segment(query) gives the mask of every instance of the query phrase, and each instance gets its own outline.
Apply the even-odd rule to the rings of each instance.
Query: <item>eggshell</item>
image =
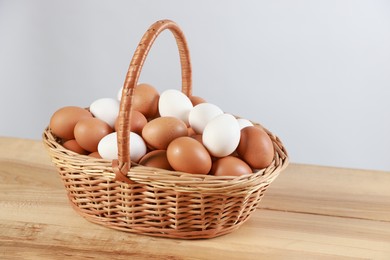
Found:
[[[194,139],[190,137],[184,136],[186,137],[180,137],[172,141],[169,145],[167,149],[167,156],[169,163],[175,171],[180,171],[195,174],[207,174],[210,170],[212,165],[212,161],[210,156],[208,152],[203,145]]]
[[[117,117],[119,113],[119,103],[117,100],[110,98],[102,98],[97,100],[96,100],[91,104],[89,108],[91,113],[97,118],[105,122],[113,128]]]
[[[239,124],[240,128],[241,129],[242,129],[248,126],[254,126],[253,123],[246,119],[242,118],[238,118],[237,120]]]
[[[93,152],[91,153],[87,156],[93,157],[98,159],[102,159],[102,158],[98,152]]]
[[[188,134],[188,136],[196,135],[196,132],[190,127],[187,128]]]
[[[149,167],[153,167],[163,169],[169,170],[173,170],[173,169],[170,165],[167,158],[167,154],[166,150],[155,150],[150,152],[143,156],[139,162],[139,164]]]
[[[142,136],[146,143],[151,147],[155,149],[163,150],[167,149],[169,143],[173,140],[179,137],[188,135],[187,125],[182,121],[174,117],[159,117],[152,120],[147,123],[144,127],[142,131]]]
[[[199,142],[203,145],[202,136],[201,134],[194,134],[196,135],[191,135],[190,137],[198,141]]]
[[[210,172],[210,174],[217,176],[239,176],[248,174],[252,173],[252,170],[248,164],[242,160],[236,157],[232,156],[225,156],[227,157],[220,158],[217,160],[213,162],[212,168]]]
[[[159,98],[160,96],[158,92],[152,85],[144,83],[140,83],[142,84],[138,84],[134,90],[132,102],[132,109],[140,112],[147,118],[151,118],[155,117],[158,113],[158,106]]]
[[[146,154],[147,150],[146,144],[140,135],[137,134],[133,132],[130,132],[130,155],[131,161],[136,162],[137,162]]]
[[[260,169],[268,167],[272,163],[274,156],[274,147],[272,141],[268,135],[263,129],[253,126],[242,128],[241,133],[241,139],[239,144],[237,148],[237,152],[240,158],[249,164],[252,168],[256,169]]]
[[[189,98],[185,94],[180,91],[174,89],[170,89],[163,92],[160,96],[158,106],[161,117],[173,117],[177,118],[181,120],[188,125],[188,117],[191,110],[193,106]]]
[[[97,151],[98,144],[101,139],[105,136],[114,130],[105,122],[97,118],[86,118],[88,119],[83,119],[78,122],[75,127],[74,130],[75,139],[80,146],[86,150],[92,152]]]
[[[113,132],[102,138],[98,145],[98,151],[102,158],[111,160],[118,159],[117,133],[118,132]],[[147,150],[146,145],[142,138],[136,133],[130,132],[130,142],[129,146],[130,150],[130,158],[132,162],[137,162],[145,155]]]
[[[193,105],[194,106],[195,106],[202,103],[206,103],[206,100],[198,96],[190,96],[189,98],[191,102]]]
[[[113,160],[114,159],[118,159],[118,155],[117,138],[117,132],[114,132],[107,135],[101,139],[98,145],[98,152],[103,159]]]
[[[210,154],[216,157],[223,157],[229,155],[234,152],[238,145],[240,140],[240,130],[239,125],[235,117],[230,114],[225,113],[216,117],[209,122],[206,126],[203,132],[202,139],[204,146],[209,150]]]
[[[131,110],[130,129],[131,132],[134,132],[141,135],[143,127],[146,125],[147,121],[146,117],[140,112],[135,110]],[[115,125],[115,131],[118,131],[119,123],[119,116],[116,120]]]
[[[65,141],[63,144],[63,146],[67,149],[82,155],[84,155],[88,153],[88,151],[87,151],[80,146],[75,139],[70,139],[72,140]]]
[[[209,122],[214,118],[219,115],[223,114],[223,111],[217,106],[213,104],[209,103],[201,103],[192,108],[189,114],[189,123],[196,133],[201,134],[202,134],[204,129],[208,122]]]
[[[63,139],[67,140],[74,139],[74,128],[78,121],[85,118],[92,118],[92,114],[87,110],[83,108],[74,106],[68,106],[59,109],[52,115],[49,126],[52,133],[56,136]]]

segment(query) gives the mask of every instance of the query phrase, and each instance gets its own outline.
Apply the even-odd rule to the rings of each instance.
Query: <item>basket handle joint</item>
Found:
[[[133,181],[127,177],[127,173],[129,168],[130,170],[130,165],[127,165],[127,163],[123,163],[123,165],[119,166],[119,161],[116,159],[112,161],[112,166],[115,176],[114,180],[124,182],[128,184],[133,184],[137,183]]]

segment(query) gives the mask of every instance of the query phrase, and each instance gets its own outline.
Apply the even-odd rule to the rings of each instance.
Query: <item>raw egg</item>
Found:
[[[272,141],[266,132],[262,129],[258,127],[253,126],[249,126],[241,129],[241,138],[237,150],[239,157],[249,164],[252,168],[256,169],[260,169],[268,167],[272,163],[274,156],[274,149]]]
[[[201,103],[192,108],[189,114],[189,123],[196,133],[201,134],[202,134],[204,129],[208,122],[209,122],[214,118],[219,115],[223,114],[223,111],[217,106],[213,104],[209,103]]]
[[[190,137],[196,140],[202,144],[203,146],[202,135],[200,134],[193,134],[195,135],[191,135]]]
[[[110,98],[100,98],[102,99],[95,100],[90,106],[90,112],[97,118],[107,123],[112,128],[114,128],[114,125],[117,117],[119,113],[119,103],[117,100]]]
[[[190,96],[189,98],[191,102],[193,105],[194,106],[195,106],[202,103],[206,103],[205,99],[202,98],[198,96]]]
[[[227,157],[220,158],[217,160],[213,162],[212,169],[211,168],[210,174],[217,176],[239,176],[247,174],[252,173],[252,170],[248,164],[242,160],[236,157],[232,156],[225,156]]]
[[[173,117],[177,118],[181,120],[186,124],[188,124],[188,117],[191,110],[193,106],[190,100],[183,92],[173,89],[168,89],[161,94],[158,105],[160,115],[163,117]]]
[[[132,109],[140,112],[147,118],[154,118],[158,113],[158,104],[160,95],[159,94],[157,90],[152,86],[148,84],[142,83],[138,84],[134,90],[134,93],[132,101]]]
[[[188,134],[188,136],[191,136],[196,135],[196,132],[190,127],[187,128]]]
[[[239,124],[240,128],[241,129],[242,129],[248,126],[254,126],[252,122],[246,119],[242,118],[238,118],[237,120]]]
[[[229,155],[234,152],[238,145],[240,140],[240,130],[239,125],[235,117],[229,114],[224,113],[214,118],[208,123],[204,129],[203,133],[202,138],[203,143],[210,153],[212,155],[216,157],[223,157]]]
[[[173,170],[173,169],[170,165],[167,158],[167,154],[166,150],[155,150],[148,153],[144,156],[143,156],[139,162],[139,164],[149,167],[153,167],[163,169],[169,170]]]
[[[88,152],[79,145],[75,139],[70,139],[72,140],[68,140],[63,143],[63,146],[67,149],[82,155],[88,154]]]
[[[131,110],[130,129],[131,132],[134,132],[141,135],[143,127],[146,125],[147,121],[146,117],[140,112],[135,110]],[[118,131],[119,123],[119,118],[117,118],[115,124],[115,131]]]
[[[101,139],[105,136],[114,131],[107,123],[97,118],[86,118],[88,119],[83,119],[78,122],[75,127],[74,130],[75,139],[80,146],[86,150],[92,152],[97,151],[98,144]]]
[[[113,160],[114,159],[118,159],[118,155],[117,136],[117,132],[114,132],[109,134],[102,138],[98,144],[98,152],[103,159]]]
[[[93,152],[88,155],[88,156],[99,159],[103,159],[102,158],[98,152],[96,151],[97,152]]]
[[[201,143],[194,139],[186,136],[177,138],[170,143],[167,149],[167,156],[169,163],[175,171],[180,171],[195,174],[208,174],[210,170],[212,165],[212,161],[210,156],[207,150]]]
[[[152,120],[147,123],[144,127],[142,131],[142,136],[146,142],[149,146],[155,149],[163,150],[167,149],[169,143],[173,140],[179,137],[188,135],[187,125],[182,121],[174,117],[159,117]]]
[[[53,134],[58,137],[67,140],[74,139],[74,128],[78,121],[85,118],[92,118],[92,114],[87,110],[83,108],[79,107],[72,106],[68,106],[59,109],[52,115],[49,126]]]
[[[118,132],[113,132],[102,138],[98,145],[98,152],[102,158],[111,160],[114,159],[118,159],[117,133]],[[131,161],[137,162],[145,155],[147,150],[146,145],[143,139],[136,133],[130,132],[130,141],[129,145],[130,157]]]

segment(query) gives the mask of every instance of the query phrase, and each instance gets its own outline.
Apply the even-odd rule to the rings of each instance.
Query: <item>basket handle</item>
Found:
[[[189,51],[187,43],[184,34],[175,22],[168,20],[160,20],[151,25],[145,33],[137,47],[130,64],[124,83],[120,105],[118,133],[117,137],[118,151],[118,160],[113,160],[112,165],[115,176],[115,180],[131,183],[135,183],[126,176],[129,171],[131,166],[129,142],[130,144],[130,121],[132,100],[134,92],[134,88],[136,87],[143,65],[151,47],[160,33],[167,29],[171,31],[175,38],[180,57],[182,80],[182,92],[188,96],[191,96],[192,92],[192,72]]]

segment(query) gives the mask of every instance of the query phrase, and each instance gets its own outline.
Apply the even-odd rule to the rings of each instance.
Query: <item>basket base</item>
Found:
[[[223,227],[211,229],[200,230],[186,231],[176,230],[176,231],[171,228],[165,230],[161,228],[155,228],[148,226],[129,226],[126,222],[120,223],[114,223],[108,222],[106,218],[100,217],[86,213],[82,212],[78,206],[71,202],[70,203],[73,209],[81,216],[88,221],[97,225],[125,232],[136,234],[156,237],[160,237],[176,239],[194,240],[197,239],[208,239],[217,237],[225,235],[230,233],[236,230],[249,219],[249,216],[237,223],[229,227]]]

